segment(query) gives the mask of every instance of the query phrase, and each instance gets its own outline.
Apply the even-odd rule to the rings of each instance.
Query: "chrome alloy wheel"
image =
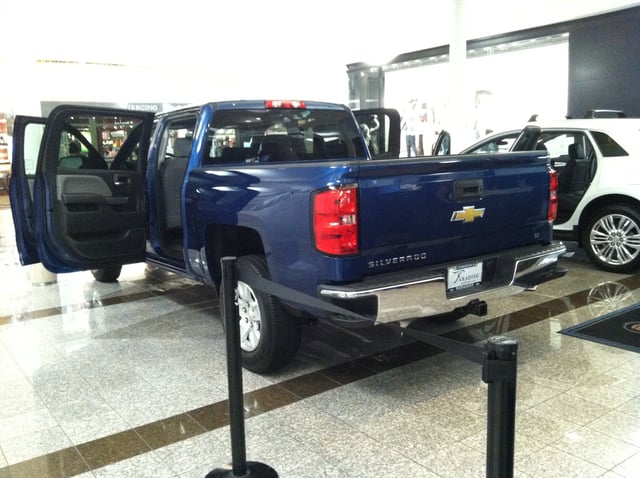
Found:
[[[242,350],[249,352],[256,350],[260,343],[261,337],[261,314],[258,300],[252,288],[247,284],[238,280],[236,292],[236,302],[238,307],[240,320],[240,341]]]
[[[591,246],[595,254],[602,262],[612,266],[628,264],[635,259],[640,253],[640,225],[631,218],[623,214],[610,214],[601,216],[591,229],[589,237]]]

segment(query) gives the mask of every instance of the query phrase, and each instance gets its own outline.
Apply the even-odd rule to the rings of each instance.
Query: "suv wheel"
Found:
[[[601,269],[606,271],[620,273],[630,273],[640,266],[640,214],[635,208],[625,205],[606,207],[598,210],[590,217],[582,231],[582,242],[586,252],[591,261]]]

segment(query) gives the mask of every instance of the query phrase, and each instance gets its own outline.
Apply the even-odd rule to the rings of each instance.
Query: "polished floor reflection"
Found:
[[[50,285],[32,285],[40,270],[18,265],[9,210],[0,208],[0,250],[2,299],[0,303],[0,478],[95,477],[159,477],[202,478],[211,470],[231,461],[224,338],[216,298],[207,287],[139,265],[126,266],[118,284],[98,284],[88,272],[58,275]],[[247,458],[273,466],[281,477],[337,478],[402,477],[485,477],[487,387],[477,364],[420,343],[394,329],[379,327],[346,331],[326,324],[304,329],[302,348],[291,368],[267,377],[244,372]],[[579,253],[561,260],[571,271],[563,278],[516,297],[489,304],[489,316],[455,321],[423,321],[414,327],[472,344],[494,335],[506,335],[519,341],[515,459],[515,477],[638,477],[640,468],[640,358],[636,353],[558,334],[561,329],[637,302],[640,297],[640,276],[610,274],[595,270]]]

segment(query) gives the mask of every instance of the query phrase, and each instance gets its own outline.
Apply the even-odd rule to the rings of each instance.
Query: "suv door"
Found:
[[[144,184],[146,160],[154,114],[115,109],[71,106],[63,105],[53,110],[45,125],[35,173],[32,216],[20,218],[20,225],[31,223],[38,259],[52,272],[68,272],[142,261],[144,257],[146,234],[146,218]],[[18,190],[18,197],[12,197],[12,208],[20,215],[18,204],[28,203],[27,192],[28,176],[25,174],[15,182],[22,185]],[[17,164],[25,164],[25,148],[17,147]],[[26,145],[28,137],[18,132],[16,144]],[[105,153],[107,145],[118,152],[111,158]]]
[[[394,159],[399,157],[400,153],[400,116],[397,110],[391,109],[378,108],[353,111],[368,147],[372,159]]]
[[[550,164],[558,174],[558,209],[555,224],[563,224],[571,218],[590,185],[596,170],[597,160],[595,149],[585,130],[572,128],[549,128],[527,127],[512,147],[512,151],[537,150],[549,156]]]

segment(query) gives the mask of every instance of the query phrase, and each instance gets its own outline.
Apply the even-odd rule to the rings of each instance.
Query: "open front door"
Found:
[[[46,124],[35,177],[34,198],[34,218],[37,253],[40,260],[51,272],[66,272],[91,269],[143,261],[146,236],[146,218],[144,184],[147,154],[154,114],[107,108],[81,107],[64,105],[53,110]]]
[[[378,108],[374,109],[357,110],[353,112],[358,122],[368,146],[372,159],[391,159],[398,158],[400,153],[400,116],[397,110],[391,109]]]
[[[34,220],[33,193],[33,187],[38,157],[46,119],[42,118],[22,116],[17,116],[14,123],[12,165],[9,192],[17,247],[22,265],[27,265],[40,262],[37,251]]]

